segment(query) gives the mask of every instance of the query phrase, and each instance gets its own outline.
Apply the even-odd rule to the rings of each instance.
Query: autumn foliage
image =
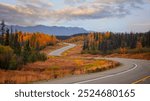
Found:
[[[146,47],[146,48],[150,48],[150,30],[149,32],[143,33],[119,33],[105,32],[107,33],[93,32],[89,33],[87,37],[84,40],[83,49],[82,53],[86,53],[99,54],[108,54],[116,52],[116,50],[120,50],[119,53],[124,54],[130,52],[131,49],[137,49],[137,52],[141,52],[145,50],[141,50]]]
[[[50,35],[42,33],[36,32],[38,33],[32,33],[26,32],[24,33],[20,31],[21,32],[17,32],[14,34],[18,34],[18,39],[21,44],[23,44],[28,40],[29,40],[30,46],[34,48],[38,47],[41,48],[42,48],[48,45],[55,45],[57,41],[56,37],[54,35]]]
[[[70,43],[80,42],[78,41],[83,41],[85,39],[86,35],[87,34],[80,34],[82,35],[78,34],[80,35],[72,36],[68,39],[64,41]]]
[[[49,45],[55,45],[57,41],[56,37],[54,35],[50,35],[42,33],[36,32],[37,33],[32,33],[17,31],[13,32],[12,28],[7,28],[3,20],[2,23],[0,25],[0,60],[0,69],[17,69],[18,66],[24,64],[26,64],[30,62],[41,61],[45,61],[47,58],[46,54],[40,52],[40,50],[44,48]]]

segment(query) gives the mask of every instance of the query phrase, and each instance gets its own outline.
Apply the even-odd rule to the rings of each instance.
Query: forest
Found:
[[[83,49],[82,53],[100,54],[105,54],[118,53],[122,54],[129,53],[135,53],[148,52],[150,47],[150,30],[149,32],[143,33],[118,33],[108,32],[104,33],[96,32],[89,33],[84,39],[83,45]]]
[[[45,61],[47,58],[46,54],[40,52],[40,50],[44,48],[48,45],[55,45],[57,42],[57,40],[55,36],[37,32],[35,33],[22,32],[20,31],[15,30],[11,27],[12,28],[7,28],[4,21],[2,21],[0,25],[0,60],[0,69],[4,69],[6,70],[10,69],[13,70],[18,69],[19,66],[22,65],[26,64],[30,62],[41,61]]]

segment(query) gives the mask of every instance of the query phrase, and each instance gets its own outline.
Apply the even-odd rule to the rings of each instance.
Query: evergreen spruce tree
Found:
[[[29,39],[28,41],[26,41],[23,51],[23,61],[25,65],[29,60],[29,56],[31,55],[31,48],[29,43]]]
[[[10,41],[9,34],[9,29],[7,29],[6,32],[5,45],[8,46],[9,46]]]
[[[4,20],[2,20],[1,25],[0,32],[1,30],[0,43],[0,44],[4,45],[4,41],[5,41],[4,37],[5,31],[5,24]]]
[[[16,34],[14,36],[14,40],[13,47],[15,54],[20,55],[21,53],[21,47],[20,43],[18,39],[18,35],[16,31]]]

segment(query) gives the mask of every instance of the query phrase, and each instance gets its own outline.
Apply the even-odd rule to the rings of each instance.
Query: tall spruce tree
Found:
[[[14,33],[14,42],[13,47],[15,54],[20,55],[21,53],[21,47],[18,37],[19,37],[17,33],[17,31],[15,35]]]
[[[11,45],[9,44],[10,42],[10,38],[9,33],[9,29],[7,28],[6,32],[5,45],[7,46]]]
[[[1,30],[0,43],[0,44],[4,45],[4,41],[5,41],[4,37],[5,31],[5,23],[3,19],[0,25],[1,25],[0,32]]]
[[[26,41],[23,51],[23,61],[25,65],[28,61],[29,57],[31,54],[31,48],[29,43],[29,39],[28,41]]]

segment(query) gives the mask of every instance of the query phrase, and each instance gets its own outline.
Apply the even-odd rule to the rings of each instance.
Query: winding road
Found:
[[[103,58],[103,59],[106,59],[120,62],[122,64],[119,67],[111,69],[106,71],[95,73],[80,75],[76,75],[68,77],[46,81],[41,81],[36,83],[53,84],[132,84],[130,83],[150,84],[150,61],[148,60],[133,59],[115,58]],[[75,44],[68,44],[68,46],[66,46],[60,49],[54,51],[49,54],[50,55],[56,56],[60,56],[62,52],[63,52],[71,48],[75,47]],[[96,58],[97,59],[102,59],[102,58]]]
[[[49,53],[48,55],[53,56],[61,56],[62,53],[76,46],[75,44],[65,43],[63,43],[68,45],[66,46],[56,50]]]

